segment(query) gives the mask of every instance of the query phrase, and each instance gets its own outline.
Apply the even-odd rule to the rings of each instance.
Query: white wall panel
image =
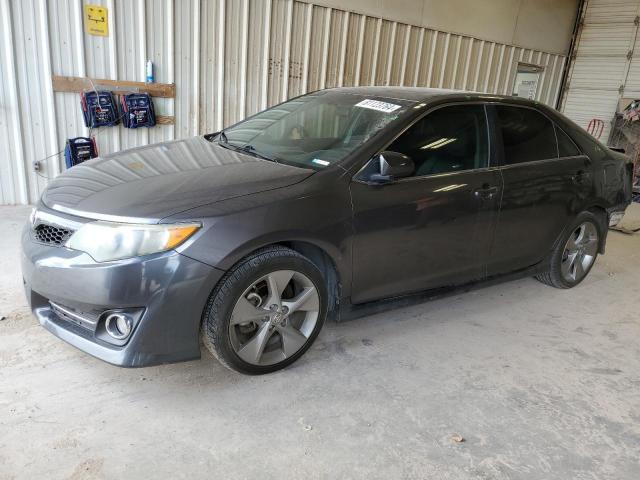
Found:
[[[153,62],[155,82],[164,83],[174,83],[174,47],[173,43],[174,25],[174,0],[146,0],[144,9],[145,13],[145,27],[146,36],[145,40],[146,58]],[[163,125],[148,130],[148,142],[153,143],[173,139],[175,135],[173,125]],[[153,100],[156,113],[169,116],[173,115],[174,99],[157,98]],[[144,81],[144,56],[141,56],[142,63],[137,63],[140,81]],[[181,0],[177,0],[178,5],[183,2]],[[122,0],[128,3],[131,0]],[[128,130],[120,129],[124,132]]]
[[[197,134],[198,128],[197,121],[201,121],[197,116],[200,96],[208,102],[214,103],[216,97],[215,85],[201,83],[200,72],[206,68],[214,68],[216,58],[200,57],[200,43],[214,42],[214,34],[218,31],[213,14],[207,8],[208,2],[202,9],[198,0],[179,0],[174,2],[174,66],[176,90],[176,96],[174,105],[175,123],[175,138],[182,138]],[[200,11],[204,10],[204,18],[209,20],[212,24],[207,23],[199,38],[195,38],[196,32],[200,32]],[[208,122],[213,121],[205,116],[207,111],[203,110],[202,115]]]
[[[46,158],[62,149],[66,139],[90,133],[83,125],[77,93],[52,93],[50,75],[87,76],[110,79],[145,81],[145,59],[152,59],[156,81],[176,84],[176,99],[155,99],[156,113],[175,116],[175,125],[163,125],[147,130],[127,130],[120,126],[94,130],[101,155],[121,149],[218,130],[266,107],[306,92],[332,86],[377,85],[429,86],[503,94],[511,92],[518,61],[534,63],[544,68],[538,93],[539,101],[555,104],[566,57],[458,34],[454,24],[449,31],[438,31],[423,27],[420,18],[413,24],[295,0],[56,0],[0,0],[0,103],[0,203],[36,202],[48,179],[65,168],[61,156]],[[101,4],[109,9],[109,37],[97,37],[84,34],[82,10],[84,3]],[[42,159],[43,171],[38,175],[30,168],[33,161]],[[615,33],[622,43],[624,33]]]
[[[640,68],[635,68],[640,52],[638,41],[638,15],[640,15],[640,0],[587,0],[583,14],[583,21],[579,32],[575,57],[570,66],[566,91],[562,104],[562,111],[586,130],[592,118],[602,120],[605,125],[600,140],[606,143],[608,139],[612,122],[617,108],[619,99],[623,96],[640,93],[636,86],[640,86]]]
[[[18,100],[18,91],[14,39],[11,8],[9,0],[0,0],[0,23],[2,39],[0,44],[0,190],[2,203],[29,203],[28,184],[24,159],[23,143],[24,145],[22,126],[20,121],[21,109]]]
[[[18,116],[20,124],[23,158],[23,168],[27,172],[26,179],[29,201],[35,202],[46,184],[46,177],[55,175],[59,165],[55,156],[48,159],[50,168],[37,174],[31,167],[32,161],[53,155],[58,150],[56,137],[57,126],[55,121],[51,122],[50,112],[54,107],[47,103],[52,99],[48,93],[51,89],[49,60],[50,51],[47,47],[47,2],[29,1],[11,2],[10,8],[13,31],[14,62],[17,84],[17,96]]]
[[[55,8],[48,8],[50,44],[52,71],[58,75],[73,76],[85,76],[84,44],[81,35],[73,27],[81,17],[81,3],[76,0],[59,0]],[[71,136],[85,136],[88,132],[83,123],[78,107],[78,95],[70,94],[54,94],[57,129],[57,146],[56,151],[61,150],[67,138]],[[60,170],[64,169],[64,161],[62,156],[57,156],[45,165],[43,172],[48,176],[53,165],[57,160]]]

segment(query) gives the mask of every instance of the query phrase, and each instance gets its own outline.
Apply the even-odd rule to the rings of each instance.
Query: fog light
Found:
[[[132,330],[133,322],[130,316],[122,313],[112,313],[105,319],[105,328],[108,334],[115,339],[122,340],[128,337]]]

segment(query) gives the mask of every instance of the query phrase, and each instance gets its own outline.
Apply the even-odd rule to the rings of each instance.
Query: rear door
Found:
[[[482,278],[496,220],[501,187],[499,170],[488,168],[489,146],[485,109],[482,104],[444,106],[426,115],[395,140],[386,150],[396,151],[412,157],[416,167],[414,176],[383,185],[370,185],[357,178],[351,183],[355,233],[353,250],[354,268],[352,300],[356,303],[442,286],[462,283]]]
[[[488,266],[488,275],[505,273],[535,265],[546,256],[566,225],[572,221],[591,191],[592,179],[590,160],[580,152],[571,139],[544,114],[533,108],[520,106],[496,105],[490,107],[490,117],[495,124],[496,140],[503,183],[503,190],[492,253]]]

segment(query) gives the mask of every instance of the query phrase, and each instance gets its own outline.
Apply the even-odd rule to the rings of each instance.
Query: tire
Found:
[[[321,330],[327,314],[328,294],[324,279],[318,267],[304,256],[284,246],[272,246],[257,251],[242,260],[226,273],[211,293],[203,314],[202,326],[205,345],[222,364],[231,369],[246,374],[256,375],[269,373],[286,367],[301,357],[312,344]]]
[[[558,288],[566,289],[574,287],[584,280],[595,263],[603,235],[602,228],[602,223],[592,212],[582,212],[577,217],[555,247],[550,258],[548,270],[534,278],[546,284]]]

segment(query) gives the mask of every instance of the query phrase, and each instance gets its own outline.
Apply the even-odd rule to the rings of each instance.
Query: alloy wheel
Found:
[[[596,226],[592,223],[588,221],[579,225],[572,233],[566,243],[563,253],[561,264],[561,272],[564,279],[571,283],[577,283],[587,274],[592,265],[595,260],[598,248],[598,232]]]
[[[253,365],[273,365],[294,355],[301,350],[314,330],[319,317],[320,307],[320,300],[318,292],[312,281],[304,274],[291,270],[277,270],[261,277],[250,285],[237,300],[232,312],[229,324],[229,337],[235,353],[244,361]]]

